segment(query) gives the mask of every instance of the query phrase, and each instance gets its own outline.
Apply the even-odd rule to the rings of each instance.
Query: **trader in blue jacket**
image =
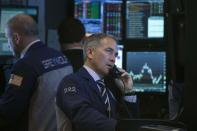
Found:
[[[29,16],[24,14],[20,14],[11,18],[8,22],[5,29],[9,44],[14,55],[19,58],[13,66],[11,72],[11,76],[9,82],[9,87],[0,98],[0,131],[57,131],[56,115],[55,108],[55,96],[57,87],[64,76],[72,73],[72,68],[66,57],[61,53],[49,48],[43,43],[38,39],[38,30],[36,22]]]
[[[65,121],[61,124],[59,129],[62,131],[70,130],[77,131],[115,131],[117,124],[118,120],[122,118],[132,118],[132,110],[128,109],[132,101],[126,96],[124,100],[124,95],[131,93],[132,91],[133,82],[131,77],[125,70],[121,69],[114,69],[115,58],[117,55],[117,43],[114,37],[104,34],[98,33],[100,34],[94,34],[86,39],[84,42],[84,55],[85,62],[83,67],[79,71],[75,73],[65,77],[58,88],[56,101],[58,109],[61,113],[62,117],[64,113]],[[102,85],[104,85],[106,91],[102,92],[103,88]],[[103,98],[107,92],[106,98]]]

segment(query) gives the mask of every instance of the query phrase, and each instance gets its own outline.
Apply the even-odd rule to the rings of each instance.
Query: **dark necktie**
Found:
[[[111,115],[111,107],[109,99],[108,91],[105,85],[104,80],[100,80],[96,81],[98,85],[100,88],[100,90],[101,96],[104,102],[107,107],[108,116],[110,117]]]

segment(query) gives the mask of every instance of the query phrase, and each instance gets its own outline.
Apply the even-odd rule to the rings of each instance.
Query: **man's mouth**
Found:
[[[108,64],[107,65],[110,69],[115,65]]]

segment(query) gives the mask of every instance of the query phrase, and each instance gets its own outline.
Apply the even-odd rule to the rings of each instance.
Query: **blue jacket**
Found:
[[[56,131],[57,129],[56,123],[55,108],[55,103],[54,101],[57,88],[59,83],[65,75],[72,73],[72,68],[68,62],[66,57],[61,53],[50,48],[46,47],[46,45],[41,42],[37,42],[30,47],[23,58],[19,59],[14,65],[11,72],[11,77],[9,81],[9,87],[5,92],[0,98],[0,130],[3,131]]]
[[[123,107],[121,107],[121,100],[120,90],[118,93],[117,90],[118,88],[113,87],[114,85],[110,81],[106,84],[108,88],[110,88],[111,92],[112,92],[115,99],[110,95],[110,100],[111,104],[112,114],[111,118],[108,118],[106,110],[107,110],[107,108],[102,100],[99,90],[96,83],[92,77],[90,75],[85,68],[81,68],[78,72],[65,77],[58,88],[56,99],[57,105],[66,115],[71,121],[72,125],[73,131],[114,131],[116,127],[117,121],[118,119],[122,118],[121,115],[125,111],[118,110]],[[116,90],[111,90],[114,89]]]

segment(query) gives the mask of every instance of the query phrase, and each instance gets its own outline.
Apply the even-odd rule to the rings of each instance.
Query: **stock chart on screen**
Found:
[[[126,55],[126,69],[132,77],[134,82],[134,91],[137,92],[165,92],[166,90],[166,53],[164,52],[127,52]]]

